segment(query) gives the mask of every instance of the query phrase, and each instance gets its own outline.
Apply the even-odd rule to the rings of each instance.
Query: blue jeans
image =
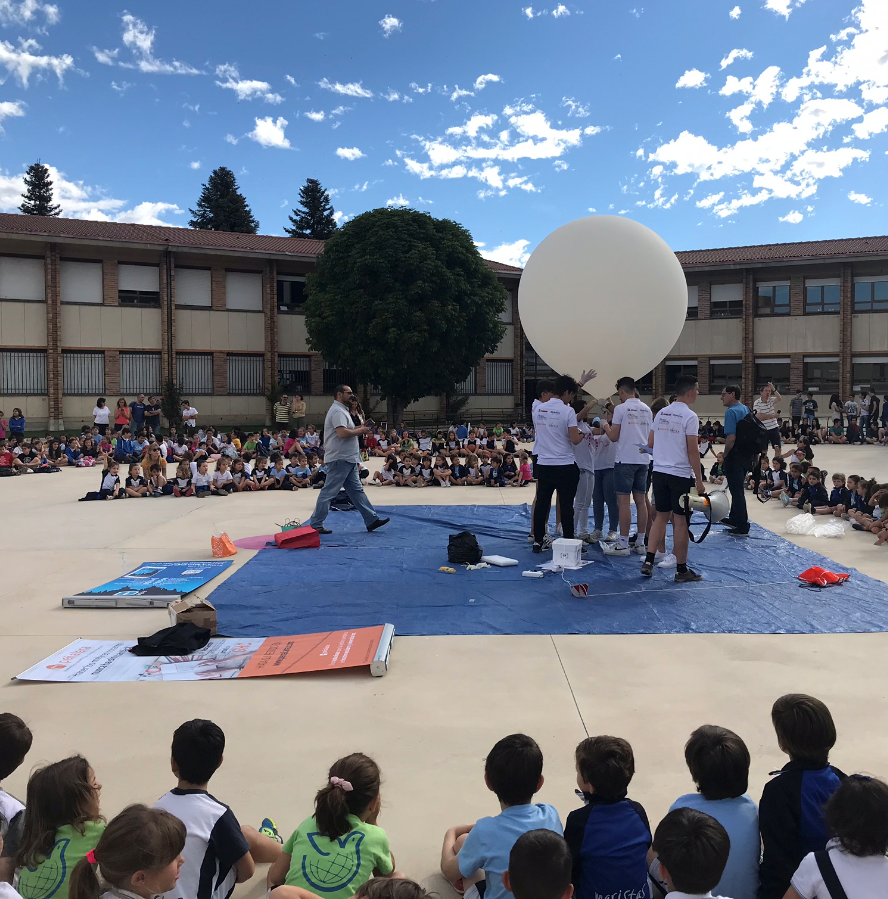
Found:
[[[327,464],[326,478],[317,500],[316,507],[308,525],[316,528],[321,528],[330,510],[331,502],[338,494],[343,487],[350,500],[361,514],[366,525],[370,525],[379,518],[375,510],[367,497],[359,476],[359,467],[357,463],[345,461],[334,461]]]
[[[619,510],[613,483],[614,469],[595,470],[593,493],[594,530],[604,531],[604,508],[606,503],[608,511],[608,529],[616,531],[619,526]]]

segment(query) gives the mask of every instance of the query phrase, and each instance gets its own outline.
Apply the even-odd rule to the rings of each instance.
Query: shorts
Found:
[[[617,495],[628,495],[634,493],[647,493],[647,488],[649,465],[645,463],[640,464],[624,463],[617,462],[614,467],[614,490]]]
[[[767,435],[770,442],[770,445],[776,449],[780,449],[782,445],[779,428],[774,428],[772,429],[767,429]]]
[[[684,516],[685,512],[679,499],[686,494],[695,486],[694,478],[688,478],[655,471],[653,475],[653,493],[655,510],[659,513],[672,513]]]

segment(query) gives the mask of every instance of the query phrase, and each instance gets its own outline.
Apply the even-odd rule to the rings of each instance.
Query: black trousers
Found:
[[[574,463],[569,465],[543,465],[538,463],[534,467],[534,473],[537,480],[536,503],[533,524],[534,542],[541,544],[544,537],[552,499],[556,491],[561,515],[561,522],[564,538],[574,539],[574,501],[579,481],[580,474],[578,466]]]

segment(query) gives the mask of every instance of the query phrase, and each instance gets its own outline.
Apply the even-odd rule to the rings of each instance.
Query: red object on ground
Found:
[[[799,575],[799,579],[808,584],[823,587],[831,585],[844,583],[851,575],[847,573],[837,573],[831,572],[818,566],[813,566]]]
[[[278,547],[287,549],[304,548],[319,548],[321,544],[319,532],[310,525],[290,530],[276,533],[274,539]]]

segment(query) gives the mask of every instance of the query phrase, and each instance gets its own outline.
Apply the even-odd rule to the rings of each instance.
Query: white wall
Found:
[[[0,301],[0,346],[20,347],[36,347],[45,348],[47,340],[46,319],[46,303]]]

